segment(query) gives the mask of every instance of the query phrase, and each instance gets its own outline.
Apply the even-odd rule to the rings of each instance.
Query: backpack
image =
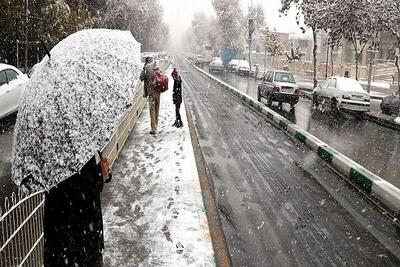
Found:
[[[160,71],[156,71],[153,82],[154,86],[155,86],[155,90],[161,93],[166,92],[168,89],[168,83],[169,81],[167,76]]]

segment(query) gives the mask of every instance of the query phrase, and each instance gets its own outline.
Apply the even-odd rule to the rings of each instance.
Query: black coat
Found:
[[[176,104],[181,104],[182,102],[182,86],[181,88],[182,81],[180,77],[179,77],[175,79],[174,79],[173,96],[173,103]]]
[[[80,266],[102,266],[102,250],[104,249],[103,226],[100,196],[103,186],[100,166],[96,165],[94,157],[84,166],[80,174],[76,174],[49,191],[46,195],[45,202],[44,231],[45,242],[44,247],[45,262],[44,266],[72,266],[76,263]]]

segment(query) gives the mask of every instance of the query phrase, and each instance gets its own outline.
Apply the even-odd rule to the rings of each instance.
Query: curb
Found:
[[[238,97],[245,103],[254,108],[258,111],[266,115],[267,119],[279,128],[285,131],[286,133],[297,141],[304,144],[316,153],[318,156],[352,181],[363,191],[379,200],[388,208],[398,215],[400,214],[400,189],[389,183],[359,164],[347,157],[306,131],[302,129],[274,111],[263,105],[251,97],[241,92],[235,88],[214,77],[197,67],[193,66],[195,68],[212,80],[213,80]]]

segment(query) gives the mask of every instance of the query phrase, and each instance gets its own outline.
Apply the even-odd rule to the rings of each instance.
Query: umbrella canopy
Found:
[[[51,59],[47,57],[37,66],[26,88],[18,114],[14,135],[14,142],[12,156],[12,170],[14,182],[19,186],[29,175],[29,185],[34,188],[48,190],[79,171],[94,155],[106,145],[132,101],[141,68],[140,57],[140,45],[129,32],[111,30],[97,29],[95,30],[84,30],[71,35],[59,43],[50,51]]]

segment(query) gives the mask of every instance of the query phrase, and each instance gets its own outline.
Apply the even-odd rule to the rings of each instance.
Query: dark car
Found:
[[[388,96],[382,99],[382,101],[380,105],[382,112],[383,113],[389,115],[396,114],[396,115],[400,113],[400,94],[399,92],[395,92],[390,96]]]
[[[284,71],[268,71],[264,76],[261,82],[258,87],[257,94],[258,101],[261,101],[261,97],[267,99],[269,106],[273,102],[277,102],[281,105],[283,102],[288,103],[293,107],[298,103],[299,99],[299,89],[293,76],[290,72]]]

